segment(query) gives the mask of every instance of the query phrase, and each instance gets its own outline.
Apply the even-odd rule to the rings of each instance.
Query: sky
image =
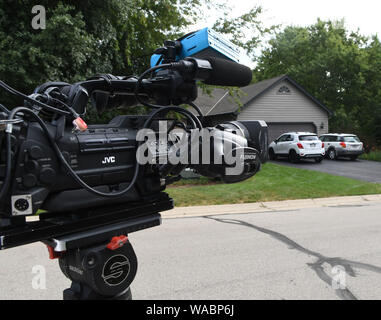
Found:
[[[320,18],[323,20],[340,20],[344,18],[347,29],[355,31],[359,29],[361,34],[368,36],[376,34],[381,38],[381,0],[253,0],[231,0],[226,2],[231,9],[231,16],[238,16],[250,10],[254,5],[261,5],[264,11],[261,16],[261,20],[265,26],[277,25],[281,24],[283,29],[287,25],[302,26],[307,26],[313,24]],[[207,21],[200,21],[194,28],[199,29],[205,27],[211,27],[217,16],[214,12],[209,12]],[[217,2],[222,2],[222,0],[214,0]]]
[[[262,20],[267,25],[281,24],[285,26],[290,25],[296,25],[305,26],[315,23],[318,17],[324,19],[339,20],[344,18],[349,29],[356,30],[360,27],[360,32],[366,35],[376,34],[381,35],[381,0],[253,0],[235,0],[233,1],[226,1],[231,10],[233,16],[237,16],[250,10],[250,8],[256,5],[260,5],[263,9]],[[213,13],[209,13],[210,18],[209,21],[213,21],[216,17]],[[221,0],[213,0],[216,2],[225,2]],[[206,23],[200,20],[201,25]]]
[[[262,0],[248,1],[236,0],[229,3],[234,3],[235,8],[233,12],[238,13],[247,11],[253,5],[260,4],[265,11],[263,15],[266,24],[272,24],[295,25],[306,26],[314,23],[319,17],[325,20],[339,20],[344,18],[349,29],[356,30],[360,27],[360,32],[366,35],[376,34],[381,35],[381,0],[320,0],[316,1],[306,0]]]

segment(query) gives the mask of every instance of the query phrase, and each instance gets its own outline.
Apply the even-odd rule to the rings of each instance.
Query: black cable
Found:
[[[136,182],[139,171],[139,165],[140,164],[136,163],[135,168],[135,172],[133,177],[130,183],[126,188],[119,192],[105,193],[96,190],[85,183],[75,172],[70,166],[62,154],[59,148],[50,134],[48,129],[46,125],[42,119],[35,113],[31,110],[27,108],[23,107],[19,107],[12,110],[9,116],[10,121],[18,112],[24,112],[29,114],[33,116],[37,121],[45,133],[57,156],[59,160],[68,171],[72,178],[81,186],[89,192],[98,196],[109,198],[114,198],[119,197],[123,195],[129,191]],[[11,169],[11,161],[7,166],[7,172],[10,173]],[[4,180],[10,179],[10,174],[8,174]]]
[[[11,165],[12,161],[11,154],[11,133],[7,131],[6,130],[5,137],[6,143],[5,147],[6,153],[6,167],[5,174],[2,187],[0,193],[0,202],[3,202],[3,199],[9,189],[11,178]]]
[[[180,121],[176,121],[176,119],[167,130],[167,134],[171,132],[175,127],[180,127],[186,131],[187,129],[184,123]]]
[[[19,107],[14,109],[9,113],[8,120],[12,120],[18,112],[24,112],[33,116],[37,121],[45,133],[59,160],[68,171],[68,172],[77,183],[89,192],[101,197],[113,198],[120,197],[129,191],[136,182],[139,172],[139,164],[136,162],[134,175],[129,185],[123,190],[118,192],[104,193],[96,190],[85,183],[74,171],[67,162],[59,148],[51,136],[47,127],[43,120],[33,111],[24,107]],[[185,109],[175,106],[157,106],[141,101],[138,92],[142,81],[145,75],[155,70],[172,67],[171,63],[156,66],[145,71],[139,78],[135,90],[136,99],[141,103],[146,106],[157,109],[149,117],[142,128],[148,128],[151,124],[155,116],[160,113],[173,111],[185,115],[192,123],[195,129],[197,125],[202,130],[202,125],[199,119],[192,113]],[[6,172],[2,188],[0,192],[0,200],[1,202],[9,187],[11,176],[11,131],[6,130]],[[53,112],[66,115],[70,115],[71,113],[52,107],[29,97],[8,86],[4,82],[0,81],[0,86],[6,90]],[[197,112],[202,115],[201,111],[198,107],[194,105]],[[57,100],[65,106],[73,111],[72,109],[61,101]],[[138,143],[139,146],[144,142],[142,141]]]
[[[140,99],[139,94],[139,90],[141,86],[142,81],[145,75],[149,73],[151,73],[155,70],[160,69],[172,68],[174,66],[170,63],[166,63],[168,64],[157,65],[147,70],[139,76],[135,89],[135,96],[138,102],[139,102],[145,106],[155,109],[160,109],[164,107],[165,106],[156,105],[148,103],[145,102]],[[204,116],[202,112],[201,109],[192,102],[187,103],[195,109],[199,115],[202,123]],[[197,120],[200,129],[202,128],[202,124],[198,121]]]
[[[52,112],[57,113],[63,115],[72,115],[71,112],[69,112],[52,107],[46,104],[34,99],[27,96],[13,88],[9,86],[2,81],[0,79],[0,86],[9,92],[15,95],[17,95],[25,99],[26,100],[35,104]]]
[[[173,106],[166,106],[168,107],[146,103],[140,99],[139,94],[139,90],[143,79],[147,74],[152,72],[158,69],[165,69],[172,68],[174,64],[168,63],[167,64],[157,65],[153,67],[148,69],[141,74],[138,79],[135,88],[135,96],[138,102],[146,106],[157,110],[153,112],[152,117],[148,118],[144,127],[147,128],[146,125],[151,123],[154,116],[161,112],[161,111],[166,110],[171,111],[169,110],[175,111],[184,115],[190,117],[197,126],[201,129],[203,127],[199,119],[193,114],[185,109],[179,107]],[[195,105],[191,107],[193,107],[202,115],[201,110]]]
[[[171,68],[172,66],[172,64],[168,63],[169,64],[164,64],[155,66],[149,69],[148,69],[139,76],[135,89],[135,97],[139,103],[140,103],[147,107],[155,109],[159,109],[163,107],[163,106],[147,103],[141,100],[139,96],[139,89],[140,89],[143,78],[149,73],[150,73],[158,69],[162,69]]]
[[[85,183],[74,171],[67,162],[51,135],[45,123],[38,115],[28,108],[22,107],[14,108],[9,115],[8,120],[12,120],[18,112],[23,112],[29,114],[35,118],[45,133],[59,160],[68,171],[74,180],[81,186],[89,192],[101,197],[114,198],[122,196],[129,191],[136,182],[139,172],[139,164],[135,163],[135,173],[130,183],[126,188],[119,192],[105,193],[96,190]],[[12,163],[11,154],[11,132],[6,130],[6,170],[3,185],[0,192],[0,201],[2,201],[9,187],[11,178],[11,168]],[[194,126],[199,125],[201,130],[202,126],[198,119],[190,112],[177,106],[168,106],[154,111],[145,122],[143,128],[147,128],[150,126],[156,115],[163,112],[167,113],[171,111],[179,112],[189,118],[194,122]],[[143,142],[143,141],[139,142],[139,147]]]
[[[50,98],[53,102],[58,103],[65,107],[66,108],[70,111],[72,115],[75,119],[79,117],[79,114],[72,108],[68,105],[62,101],[58,99],[51,97]]]
[[[180,107],[174,106],[169,106],[165,107],[161,107],[160,109],[154,110],[147,120],[146,121],[143,127],[144,128],[148,128],[151,124],[153,120],[156,115],[162,112],[166,112],[167,113],[171,111],[174,111],[182,114],[191,119],[194,124],[194,127],[198,126],[200,130],[202,129],[202,125],[200,121],[194,114],[187,110]]]
[[[204,116],[200,108],[192,102],[189,102],[188,104],[195,109],[198,114],[199,114],[201,121],[202,122],[203,122]]]
[[[0,104],[0,109],[4,112],[8,114],[11,112],[4,106],[5,105]]]

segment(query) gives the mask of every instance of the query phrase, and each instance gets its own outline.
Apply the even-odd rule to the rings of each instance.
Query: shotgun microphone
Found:
[[[179,61],[172,64],[174,68],[178,69],[186,76],[195,80],[200,80],[206,84],[210,85],[243,87],[249,85],[252,79],[252,73],[251,69],[244,65],[229,60],[213,57],[209,57],[205,59],[198,59],[191,57],[189,57],[184,60]]]

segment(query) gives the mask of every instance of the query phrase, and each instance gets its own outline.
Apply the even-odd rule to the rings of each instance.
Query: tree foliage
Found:
[[[77,81],[97,73],[130,74],[141,70],[146,66],[153,49],[160,45],[166,38],[178,33],[180,29],[192,22],[193,8],[199,6],[199,0],[164,0],[160,1],[148,0],[129,0],[125,1],[117,0],[80,0],[59,1],[53,0],[41,0],[37,3],[45,7],[47,16],[46,29],[42,30],[34,30],[31,26],[33,15],[31,11],[33,6],[37,4],[32,1],[24,0],[0,0],[0,78],[24,92],[30,92],[33,87],[40,83],[48,80]]]
[[[64,81],[72,83],[86,78],[98,73],[109,73],[119,75],[139,74],[149,66],[149,59],[154,49],[162,45],[165,39],[175,39],[184,34],[187,28],[201,18],[206,10],[215,10],[223,14],[215,26],[218,31],[229,35],[235,43],[243,47],[250,53],[258,43],[258,36],[243,36],[242,32],[243,28],[254,30],[260,27],[259,15],[261,10],[257,7],[241,17],[231,18],[223,12],[230,12],[227,4],[215,4],[210,0],[80,0],[68,0],[64,1],[52,0],[31,1],[27,0],[0,0],[0,79],[24,93],[31,93],[36,86],[47,81]],[[43,5],[46,10],[46,29],[33,30],[31,23],[34,16],[31,9],[36,5]],[[10,106],[23,102],[0,91],[1,102]],[[100,119],[91,113],[92,120],[107,121],[104,117]],[[107,117],[114,115],[113,111]]]
[[[346,29],[343,21],[324,21],[318,20],[316,24],[306,27],[287,27],[270,41],[268,47],[259,58],[255,74],[257,80],[267,79],[282,74],[287,74],[303,86],[309,92],[335,113],[330,122],[330,131],[349,132],[354,132],[362,136],[368,143],[381,145],[381,127],[380,123],[381,111],[381,48],[379,39],[375,36],[371,38],[364,37],[358,32],[350,32]]]

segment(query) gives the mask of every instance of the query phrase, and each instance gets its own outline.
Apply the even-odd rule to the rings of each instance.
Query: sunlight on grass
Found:
[[[381,194],[381,185],[372,183],[362,182],[353,179],[312,171],[293,168],[267,163],[257,175],[243,182],[232,184],[226,184],[218,183],[206,185],[206,179],[196,180],[188,181],[192,186],[186,186],[187,181],[183,181],[179,184],[165,190],[175,201],[175,206],[209,205],[216,204],[243,203],[265,201],[272,201],[292,199],[299,199],[329,197],[371,194]]]

